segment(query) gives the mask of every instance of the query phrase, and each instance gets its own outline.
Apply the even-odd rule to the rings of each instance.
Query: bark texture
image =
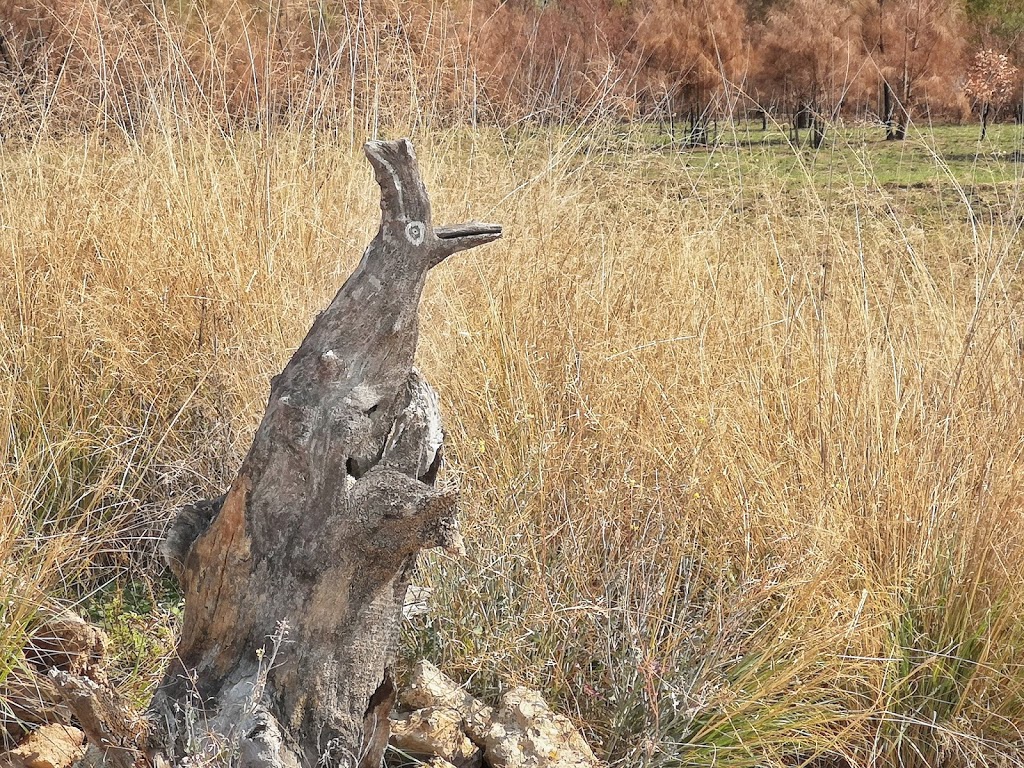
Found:
[[[175,658],[152,702],[151,760],[176,764],[191,755],[220,756],[240,766],[378,766],[388,740],[388,712],[396,694],[390,672],[407,586],[419,550],[439,546],[461,551],[454,492],[434,488],[443,443],[437,395],[412,365],[418,337],[418,306],[428,270],[455,252],[493,241],[502,235],[500,226],[475,223],[436,229],[410,141],[370,142],[364,148],[381,189],[382,226],[354,272],[316,322],[281,374],[273,378],[268,405],[250,451],[225,496],[182,510],[165,540],[165,554],[186,591],[182,634]]]

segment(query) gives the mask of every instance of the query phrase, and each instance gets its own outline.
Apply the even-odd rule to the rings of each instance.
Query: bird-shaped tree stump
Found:
[[[172,525],[163,549],[184,588],[185,608],[178,651],[152,702],[151,760],[178,765],[186,756],[218,756],[241,766],[379,766],[388,737],[388,713],[395,694],[389,668],[394,656],[406,590],[419,550],[438,546],[461,550],[453,492],[434,488],[443,440],[437,396],[413,366],[418,334],[418,307],[428,270],[454,253],[499,239],[501,226],[476,223],[436,229],[410,141],[369,142],[364,149],[381,189],[382,226],[361,261],[272,384],[268,405],[250,450],[228,492],[220,499],[184,509]]]

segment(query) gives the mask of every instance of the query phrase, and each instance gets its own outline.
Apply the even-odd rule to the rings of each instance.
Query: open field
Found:
[[[799,131],[800,151],[791,146],[791,124],[770,122],[764,131],[759,121],[724,122],[712,134],[712,147],[674,153],[674,149],[685,149],[688,136],[688,124],[677,124],[672,132],[667,124],[653,124],[645,127],[627,126],[600,132],[590,149],[612,150],[616,154],[659,149],[673,170],[685,169],[708,180],[738,182],[750,174],[770,175],[800,188],[812,182],[819,193],[833,185],[842,191],[851,183],[862,185],[876,184],[889,189],[1019,183],[1024,169],[1024,133],[1018,125],[994,125],[987,138],[981,142],[977,125],[922,127],[912,130],[905,141],[884,141],[884,129],[876,124],[831,126],[820,151],[809,147],[809,131]]]
[[[448,477],[462,487],[467,558],[434,554],[424,561],[420,581],[435,588],[433,612],[408,624],[402,654],[430,658],[484,697],[517,683],[534,686],[585,728],[596,747],[619,765],[830,766],[1024,765],[1024,377],[1022,130],[1000,125],[979,145],[976,126],[934,129],[888,145],[866,128],[840,132],[822,152],[799,151],[752,128],[714,149],[679,153],[651,128],[437,131],[414,137],[439,222],[476,218],[504,223],[506,239],[456,258],[434,272],[422,311],[421,365],[439,390],[448,428]],[[142,704],[172,643],[178,597],[154,556],[154,541],[176,503],[221,493],[245,452],[273,375],[351,269],[377,226],[377,194],[360,150],[323,134],[157,134],[136,145],[76,137],[0,148],[0,404],[0,676],[9,668],[38,606],[52,600],[76,602],[114,631],[120,684]]]

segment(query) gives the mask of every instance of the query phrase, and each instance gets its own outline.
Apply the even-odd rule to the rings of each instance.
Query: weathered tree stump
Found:
[[[272,385],[268,405],[249,452],[225,497],[184,509],[172,525],[164,549],[186,592],[183,631],[172,663],[152,703],[151,760],[175,764],[191,754],[219,755],[240,766],[379,766],[388,737],[388,711],[395,694],[390,675],[405,594],[419,550],[439,546],[461,550],[453,492],[434,488],[443,440],[437,396],[412,365],[418,337],[418,306],[428,270],[452,254],[500,238],[501,226],[475,223],[436,229],[410,141],[370,142],[364,148],[381,189],[382,226],[358,265]]]

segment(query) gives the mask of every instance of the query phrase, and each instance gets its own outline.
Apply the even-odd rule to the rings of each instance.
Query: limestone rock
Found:
[[[85,733],[90,744],[103,750],[105,768],[133,768],[140,756],[137,745],[145,731],[145,727],[132,709],[116,690],[103,683],[99,683],[87,677],[72,674],[54,669],[48,673],[60,692],[63,701],[71,710],[75,720]]]
[[[33,725],[53,723],[66,725],[70,723],[71,711],[61,700],[61,696],[54,683],[47,677],[31,669],[17,668],[8,673],[0,686],[0,697],[5,705],[0,711],[0,750],[13,748]]]
[[[392,716],[392,743],[404,751],[418,755],[434,755],[459,768],[478,763],[465,763],[465,738],[483,749],[483,763],[490,768],[598,768],[601,764],[568,718],[552,712],[539,693],[520,686],[503,695],[497,708],[488,707],[468,693],[429,662],[421,661],[414,668],[407,684],[399,691],[399,700],[406,709],[414,711]]]
[[[425,707],[412,712],[393,715],[391,721],[391,744],[402,751],[415,756],[435,756],[458,768],[479,768],[482,758],[482,750],[467,737],[462,728],[463,715],[453,707]]]
[[[105,633],[100,629],[91,625],[70,610],[48,612],[24,648],[25,659],[37,667],[46,671],[54,669],[76,675],[84,675],[99,682],[104,679],[103,662],[108,642]]]
[[[85,753],[85,737],[82,731],[69,726],[52,724],[42,726],[27,736],[18,747],[0,756],[0,764],[7,768],[68,768]]]
[[[475,741],[488,730],[493,710],[472,696],[428,661],[422,660],[416,664],[408,682],[399,692],[399,701],[406,709],[413,710],[433,708],[448,708],[458,711],[464,723],[464,729],[468,736]]]
[[[539,693],[523,687],[517,687],[503,695],[488,729],[479,743],[484,747],[486,764],[492,768],[595,768],[600,765],[589,746],[567,718],[551,711]]]
[[[107,642],[105,634],[71,611],[42,608],[39,613],[41,620],[26,643],[23,651],[25,663],[9,672],[0,683],[0,696],[5,706],[0,709],[0,750],[12,748],[34,725],[48,724],[69,725],[71,712],[48,674],[53,669],[104,681],[103,665]]]
[[[108,768],[105,751],[94,744],[89,743],[87,738],[84,754],[70,768]],[[170,768],[167,764],[155,766],[155,768]]]

